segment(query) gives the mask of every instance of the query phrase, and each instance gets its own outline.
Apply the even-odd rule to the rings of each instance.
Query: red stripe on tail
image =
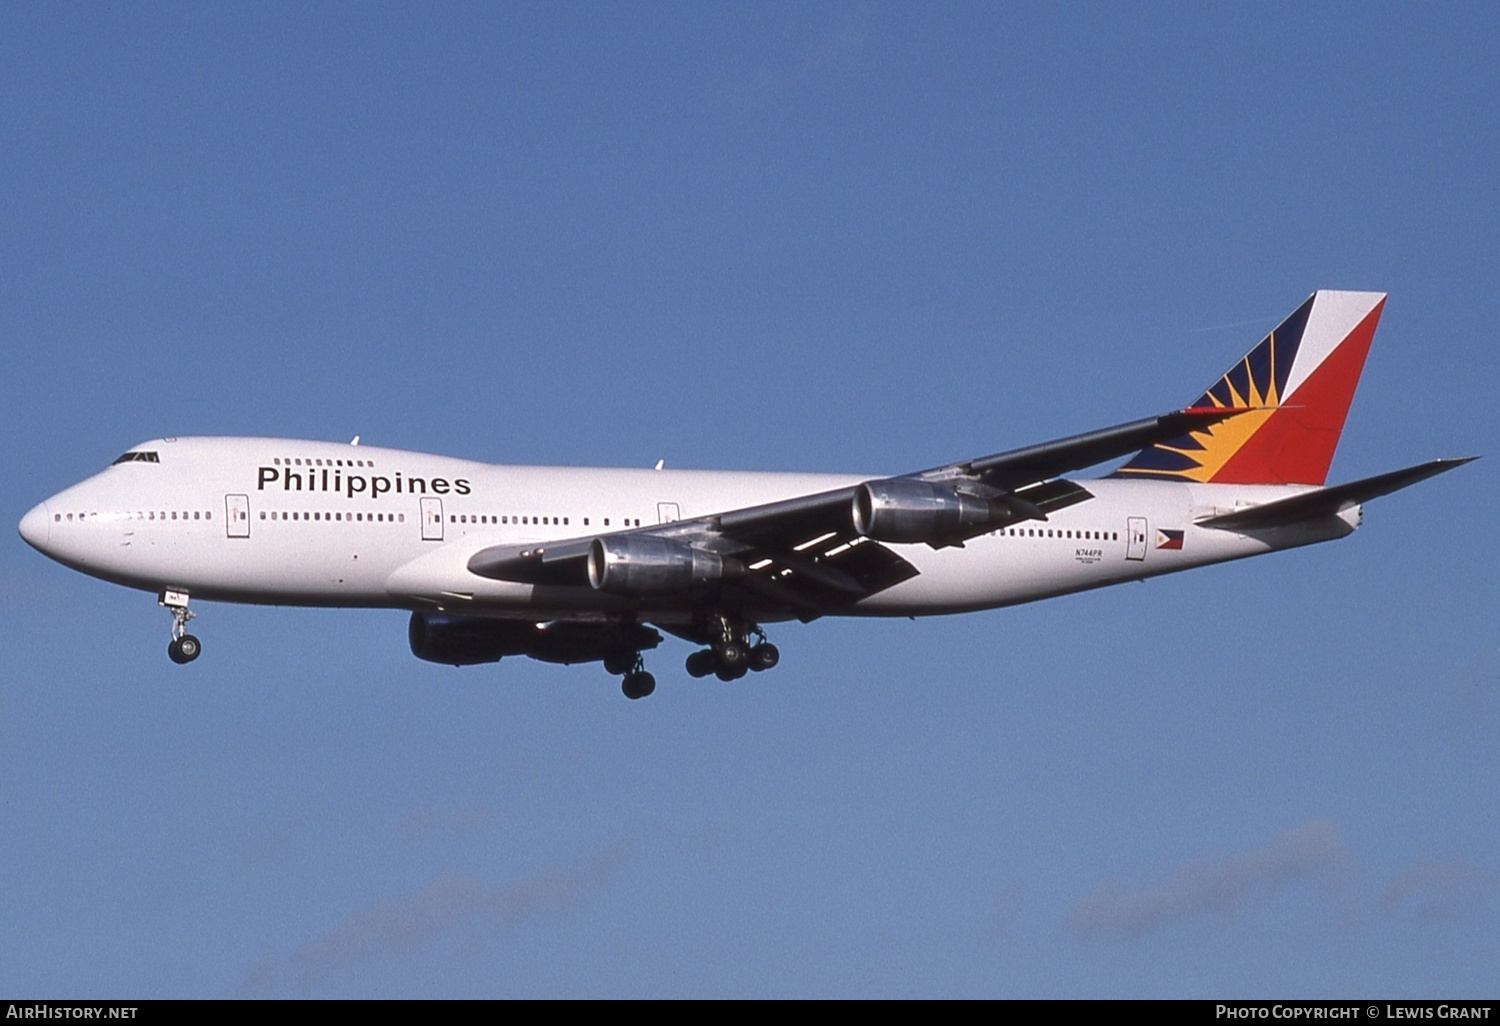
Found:
[[[1320,485],[1324,484],[1383,306],[1382,298],[1354,330],[1339,343],[1323,362],[1245,444],[1209,479],[1215,483],[1242,484],[1299,484]]]

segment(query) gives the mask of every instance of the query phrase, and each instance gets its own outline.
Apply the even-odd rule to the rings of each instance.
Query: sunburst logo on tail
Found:
[[[1116,472],[1124,476],[1207,482],[1214,479],[1230,459],[1257,435],[1281,404],[1289,373],[1295,360],[1313,303],[1314,295],[1194,402],[1193,408],[1213,409],[1234,408],[1248,411],[1144,450]]]

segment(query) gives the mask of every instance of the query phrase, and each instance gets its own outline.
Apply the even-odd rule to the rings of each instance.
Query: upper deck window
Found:
[[[114,461],[112,465],[115,465],[128,462],[140,462],[159,463],[159,456],[157,451],[130,451],[123,454]]]

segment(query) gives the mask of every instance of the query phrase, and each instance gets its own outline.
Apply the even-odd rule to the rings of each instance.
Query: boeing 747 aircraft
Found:
[[[1386,296],[1378,293],[1319,291],[1184,410],[896,477],[501,466],[352,444],[255,438],[161,438],[132,447],[102,472],[46,500],[25,515],[18,529],[27,543],[60,563],[101,579],[154,593],[174,617],[168,654],[178,664],[196,660],[202,645],[187,629],[190,599],[270,604],[410,609],[410,646],[421,659],[458,665],[489,663],[514,654],[560,663],[601,661],[631,699],[651,695],[656,683],[641,659],[668,632],[701,646],[686,659],[688,674],[731,680],[778,664],[763,625],[832,615],[911,616],[991,609],[1344,537],[1360,525],[1363,503],[1468,462],[1447,458],[1332,487],[1323,484]],[[1079,481],[1065,475],[1131,455],[1104,477]]]

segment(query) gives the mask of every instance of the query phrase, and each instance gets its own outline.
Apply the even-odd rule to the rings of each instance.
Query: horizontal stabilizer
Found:
[[[1332,487],[1324,488],[1226,514],[1211,517],[1197,521],[1197,526],[1234,530],[1275,527],[1326,516],[1336,515],[1347,508],[1394,492],[1470,462],[1478,457],[1442,459]]]

